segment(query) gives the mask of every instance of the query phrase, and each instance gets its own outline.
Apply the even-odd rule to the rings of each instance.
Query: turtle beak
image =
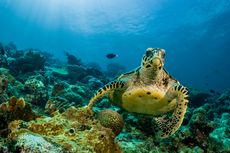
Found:
[[[154,70],[159,70],[163,67],[163,63],[162,58],[156,57],[154,59],[153,57],[152,64]]]

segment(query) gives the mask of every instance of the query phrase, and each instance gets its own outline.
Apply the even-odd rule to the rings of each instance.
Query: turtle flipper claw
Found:
[[[168,119],[164,118],[166,117],[161,117],[155,118],[155,120],[161,130],[160,138],[166,138],[175,133],[181,125],[183,121],[186,111],[188,102],[188,92],[186,88],[181,85],[177,85],[173,87],[172,87],[166,96],[171,97],[175,97],[176,101],[177,99],[177,104],[176,108],[173,113],[172,118]]]

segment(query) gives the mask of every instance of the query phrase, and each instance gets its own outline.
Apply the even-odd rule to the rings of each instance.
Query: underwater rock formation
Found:
[[[68,72],[65,68],[51,67],[46,67],[46,71],[50,73],[50,78],[52,76],[56,78],[56,79],[60,79],[63,80],[68,79]]]
[[[8,86],[8,80],[6,76],[4,75],[0,75],[0,94],[4,93],[6,90]]]
[[[32,50],[29,51],[24,54],[24,56],[17,58],[16,61],[14,65],[14,68],[12,65],[13,70],[12,71],[17,73],[22,72],[20,73],[32,72],[36,70],[44,70],[45,63],[46,61],[44,57],[39,53],[37,52],[35,52]]]
[[[69,78],[71,78],[73,80],[79,80],[87,75],[86,68],[82,67],[84,66],[74,65],[68,65],[67,68]]]
[[[77,108],[72,107],[62,114],[58,113],[52,118],[47,117],[43,118],[39,118],[33,121],[28,122],[18,121],[14,121],[10,123],[9,127],[11,132],[7,138],[11,141],[16,141],[17,151],[21,151],[25,150],[29,153],[32,153],[38,151],[40,147],[43,150],[49,150],[49,148],[55,151],[59,151],[70,152],[77,153],[75,152],[110,153],[117,153],[121,152],[120,148],[114,141],[115,136],[111,130],[100,125],[100,123],[91,116],[87,109],[83,108]],[[29,142],[32,138],[36,140],[33,142]],[[41,142],[39,145],[39,140]]]
[[[65,99],[60,97],[54,97],[56,98],[52,98],[48,100],[45,106],[45,113],[46,113],[52,116],[57,112],[60,112],[61,113],[65,111],[72,106],[76,105],[75,104],[74,102],[70,103]]]
[[[189,89],[190,93],[189,98],[190,102],[190,106],[193,107],[198,107],[203,105],[209,100],[207,99],[213,96],[210,94],[211,93],[201,91],[196,89],[191,88]]]
[[[210,133],[209,135],[210,141],[212,145],[212,148],[210,149],[215,150],[221,152],[226,152],[230,151],[230,113],[223,113],[220,119],[216,119],[218,120],[217,125],[218,123],[218,128],[217,128]]]
[[[5,67],[5,69],[8,65],[7,57],[5,49],[2,43],[0,43],[0,67]]]
[[[58,82],[60,83],[56,83],[53,87],[51,94],[53,98],[56,97],[60,97],[65,99],[70,103],[74,102],[77,105],[82,106],[86,100],[82,97],[86,95],[85,91],[87,90],[82,86],[78,84],[79,85],[71,85],[66,82]]]
[[[66,51],[67,63],[69,65],[78,65],[78,66],[82,65],[81,59],[79,59],[75,56],[71,54],[70,54],[67,52]]]
[[[34,78],[29,78],[29,80],[28,78],[24,84],[24,90],[23,92],[25,93],[24,97],[26,100],[27,101],[31,103],[32,104],[39,106],[45,106],[45,104],[48,99],[48,94],[44,84],[43,83],[43,82]]]
[[[86,76],[88,77],[84,77],[86,78],[84,79],[91,89],[96,90],[103,86],[103,82],[100,80],[92,76]]]
[[[65,151],[60,147],[48,141],[41,136],[28,133],[24,134],[21,134],[17,139],[17,144],[16,142],[15,147],[18,149],[15,149],[15,152],[28,153],[38,153],[36,152],[45,153],[51,152],[56,153],[64,153]]]

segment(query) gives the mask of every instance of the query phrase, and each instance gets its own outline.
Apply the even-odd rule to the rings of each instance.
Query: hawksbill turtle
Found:
[[[98,90],[88,103],[87,108],[91,110],[94,103],[107,94],[112,103],[117,105],[129,112],[144,114],[153,115],[156,122],[160,130],[159,136],[162,138],[166,138],[175,133],[181,125],[185,115],[188,103],[188,92],[187,88],[183,86],[173,77],[165,70],[164,66],[165,50],[158,48],[148,48],[141,61],[141,66],[133,71],[123,74],[116,78],[111,82],[107,84]],[[171,117],[165,117],[166,115],[172,113]]]

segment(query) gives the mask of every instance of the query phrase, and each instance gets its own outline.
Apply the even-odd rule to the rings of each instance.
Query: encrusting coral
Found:
[[[49,117],[39,118],[30,122],[18,121],[17,120],[10,123],[9,128],[11,132],[8,137],[12,141],[17,141],[16,148],[25,148],[26,144],[20,141],[27,142],[25,139],[29,137],[39,137],[39,139],[44,139],[50,144],[55,145],[59,147],[68,152],[73,152],[73,153],[86,151],[91,152],[102,153],[100,152],[107,153],[117,153],[121,152],[120,148],[114,141],[115,136],[111,129],[104,127],[96,120],[93,117],[85,108],[77,108],[72,107],[62,114],[58,113],[51,118]],[[31,153],[37,149],[34,145],[34,149],[30,148]]]

